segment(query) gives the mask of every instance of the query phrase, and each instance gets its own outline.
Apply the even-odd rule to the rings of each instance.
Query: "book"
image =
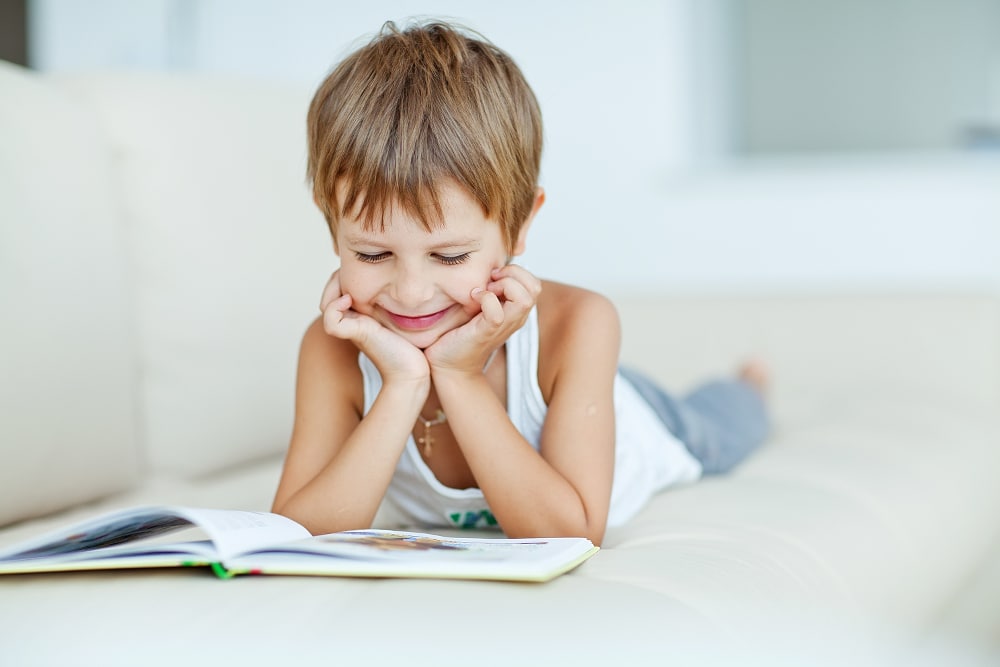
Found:
[[[545,582],[571,570],[600,550],[585,538],[541,538],[521,539],[443,536],[425,533],[376,529],[356,530],[312,536],[307,529],[285,516],[264,512],[194,508],[175,506],[146,506],[112,512],[0,549],[0,575],[68,571],[181,567],[208,567],[223,580],[242,574],[364,577],[475,579],[508,581]],[[198,529],[207,539],[168,542],[164,537],[183,529]]]

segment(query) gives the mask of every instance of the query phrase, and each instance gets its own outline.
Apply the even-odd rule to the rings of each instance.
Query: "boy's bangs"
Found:
[[[429,232],[444,225],[444,214],[437,191],[437,179],[415,178],[410,182],[402,184],[392,183],[381,173],[372,178],[364,179],[360,176],[344,176],[341,180],[344,186],[337,194],[342,194],[342,201],[334,199],[339,219],[353,219],[361,222],[363,229],[385,231],[386,219],[398,210],[415,219]]]

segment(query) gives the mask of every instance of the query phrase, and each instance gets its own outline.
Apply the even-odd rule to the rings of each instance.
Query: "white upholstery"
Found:
[[[661,494],[628,525],[608,532],[603,551],[575,571],[542,587],[475,582],[391,581],[245,577],[222,583],[194,571],[0,577],[0,664],[76,664],[82,655],[99,664],[176,664],[182,660],[259,665],[310,659],[380,662],[389,646],[404,652],[407,663],[628,662],[651,664],[887,664],[888,658],[921,664],[977,664],[996,659],[1000,641],[1000,522],[1000,298],[990,294],[790,294],[710,296],[653,291],[614,294],[624,325],[623,360],[643,367],[678,392],[753,355],[773,365],[775,432],[768,445],[735,473]],[[325,227],[304,186],[304,92],[244,83],[135,74],[48,78],[0,65],[0,388],[0,544],[110,508],[149,503],[268,509],[291,425],[297,345],[334,261]],[[722,180],[687,196],[726,216],[727,184]],[[969,208],[964,188],[954,194],[964,215],[990,214],[1000,197],[984,185],[974,195],[990,206]],[[742,194],[732,204],[782,212]]]
[[[305,188],[305,127],[302,111],[309,98],[279,89],[263,95],[253,87],[227,82],[121,76],[76,79],[66,86],[95,111],[115,158],[119,213],[129,251],[129,280],[140,372],[141,437],[149,465],[155,470],[186,475],[211,472],[238,462],[279,453],[291,422],[290,384],[297,350],[289,345],[318,311],[317,285],[330,270],[331,255],[324,223]]]
[[[117,217],[112,151],[100,131],[91,109],[80,106],[72,96],[0,62],[0,237],[0,441],[4,456],[0,465],[0,524],[60,509],[126,488],[137,482],[140,453],[135,444],[137,397],[134,390],[137,375],[124,277],[126,256]]]

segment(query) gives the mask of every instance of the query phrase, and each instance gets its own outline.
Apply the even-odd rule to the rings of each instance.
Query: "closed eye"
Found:
[[[443,264],[448,265],[456,265],[461,264],[468,260],[471,255],[470,251],[457,255],[435,255],[436,259]]]
[[[388,258],[392,254],[388,252],[370,253],[354,252],[355,256],[359,261],[369,263],[378,263]]]

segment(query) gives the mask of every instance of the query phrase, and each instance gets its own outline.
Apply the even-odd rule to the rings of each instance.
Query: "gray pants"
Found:
[[[726,473],[744,459],[764,441],[769,431],[769,420],[762,397],[750,384],[738,379],[709,381],[683,397],[671,396],[650,379],[636,370],[623,367],[619,371],[651,406],[671,433],[679,439],[702,465],[704,475]]]

